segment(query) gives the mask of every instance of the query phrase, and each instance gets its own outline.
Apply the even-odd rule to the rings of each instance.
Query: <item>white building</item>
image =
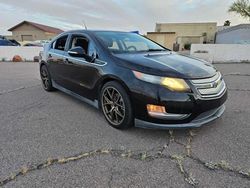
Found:
[[[239,24],[241,25],[234,26],[227,28],[219,30],[216,35],[216,44],[250,44],[250,24]]]

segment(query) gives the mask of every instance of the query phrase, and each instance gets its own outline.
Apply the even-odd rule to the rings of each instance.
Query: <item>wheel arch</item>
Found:
[[[116,81],[118,83],[124,88],[128,95],[132,104],[133,104],[133,102],[130,96],[130,92],[131,93],[128,87],[124,81],[123,81],[119,78],[115,76],[111,75],[108,75],[106,76],[99,81],[96,88],[97,94],[97,99],[99,100],[101,92],[102,89],[105,84],[112,81]],[[100,104],[99,102],[99,106],[100,108]]]
[[[40,65],[39,70],[40,68],[40,71],[42,66],[46,66],[47,69],[51,77],[51,73],[47,62],[43,60],[40,62]]]
[[[40,64],[40,70],[42,66],[47,66],[45,61],[41,61]]]

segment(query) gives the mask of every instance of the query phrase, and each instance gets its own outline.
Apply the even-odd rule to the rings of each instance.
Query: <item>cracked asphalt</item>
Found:
[[[134,128],[124,131],[117,130],[109,126],[100,112],[92,107],[59,91],[48,93],[43,90],[39,80],[38,63],[8,63],[0,62],[0,179],[0,186],[7,187],[114,187],[229,187],[250,187],[250,81],[250,64],[217,64],[216,66],[223,74],[229,89],[229,96],[226,106],[226,111],[222,118],[206,126],[197,129],[168,131],[156,130],[149,130]]]

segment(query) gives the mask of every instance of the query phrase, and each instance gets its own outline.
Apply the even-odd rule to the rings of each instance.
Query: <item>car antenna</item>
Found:
[[[83,24],[85,28],[85,30],[89,30],[87,28],[87,26],[84,20],[82,20]]]

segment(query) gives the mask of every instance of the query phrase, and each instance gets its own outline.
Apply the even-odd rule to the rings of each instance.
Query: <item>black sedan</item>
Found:
[[[48,44],[44,47],[44,51],[40,53],[40,72],[43,86],[46,91],[51,91],[56,88],[90,104],[102,110],[103,114],[110,125],[116,128],[123,129],[133,126],[148,128],[179,128],[198,127],[208,123],[216,119],[222,115],[225,109],[224,104],[227,98],[227,88],[220,72],[212,65],[202,60],[179,55],[148,39],[135,33],[108,31],[77,30],[62,33]]]

